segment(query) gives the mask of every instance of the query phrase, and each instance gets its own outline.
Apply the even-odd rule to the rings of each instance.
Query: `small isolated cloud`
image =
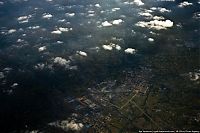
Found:
[[[16,32],[16,29],[10,29],[9,31],[8,29],[8,34],[12,34],[12,33]]]
[[[68,121],[70,120],[64,120],[62,121],[58,121],[50,123],[48,124],[51,126],[57,127],[60,128],[65,131],[71,131],[80,132],[84,127],[85,126],[81,123],[75,122],[74,120]]]
[[[54,63],[59,65],[62,66],[67,66],[68,68],[70,61],[71,60],[67,60],[61,57],[58,57],[54,58],[54,62],[53,60]]]
[[[177,6],[181,8],[193,5],[193,3],[190,3],[186,1],[185,1],[181,3]]]
[[[112,12],[114,12],[120,10],[120,8],[112,8]]]
[[[110,27],[114,25],[119,25],[124,22],[122,19],[118,19],[114,20],[110,22],[106,21],[102,22],[101,26],[106,27]]]
[[[15,88],[20,84],[16,83],[13,83],[11,86],[11,88]]]
[[[198,72],[189,72],[189,74],[188,74],[191,81],[196,81],[200,79],[200,71]]]
[[[29,26],[28,29],[33,29],[31,30],[38,29],[40,28],[40,26]]]
[[[39,50],[37,51],[41,52],[45,50],[46,50],[46,46],[43,46],[37,49]]]
[[[152,38],[148,38],[149,43],[150,42],[154,42],[154,39]]]
[[[82,51],[77,51],[76,53],[81,56],[87,57],[87,53]]]
[[[66,13],[64,14],[68,17],[72,17],[75,16],[75,13]]]
[[[165,29],[169,28],[173,26],[173,22],[170,20],[163,20],[165,21],[159,20],[153,20],[148,22],[142,21],[140,21],[134,25],[141,27],[146,27],[146,28],[158,30]]]
[[[32,16],[33,15],[30,15],[26,16],[21,16],[17,18],[18,22],[21,23],[25,23],[29,22],[29,20]]]
[[[105,27],[109,27],[113,25],[107,21],[103,21],[105,22],[102,22],[102,26]]]
[[[102,45],[103,49],[111,51],[113,48],[112,46],[108,45],[103,45],[103,47]]]
[[[152,18],[154,16],[148,12],[140,12],[138,13],[140,17],[141,16],[148,18]]]
[[[104,50],[108,50],[109,51],[113,50],[114,47],[116,50],[121,50],[121,46],[117,44],[111,43],[108,45],[102,45],[102,47]]]
[[[74,30],[71,28],[66,28],[60,27],[50,33],[55,34],[62,34],[62,32],[66,32]]]
[[[113,20],[112,24],[114,25],[118,25],[122,23],[124,21],[121,19],[116,19],[118,20]]]
[[[135,54],[136,52],[136,50],[132,48],[128,48],[123,51],[127,54]]]
[[[133,0],[134,4],[139,5],[137,6],[141,6],[145,4],[140,0],[134,0],[134,2]]]
[[[95,7],[100,8],[101,8],[100,4],[95,4]]]
[[[44,13],[42,17],[42,18],[47,19],[49,19],[53,17],[53,15],[49,13]]]
[[[50,33],[54,34],[61,34],[63,33],[59,30],[55,30]]]
[[[168,13],[172,11],[163,7],[151,7],[153,8],[149,8],[154,11],[158,11],[162,13],[166,13],[164,12]]]
[[[67,32],[72,30],[72,28],[67,28],[59,27],[58,29],[62,32]]]

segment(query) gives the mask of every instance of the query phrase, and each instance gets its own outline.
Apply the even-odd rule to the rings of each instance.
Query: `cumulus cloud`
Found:
[[[62,66],[69,66],[70,60],[67,60],[61,57],[57,57],[55,58],[54,59],[54,63],[59,65]]]
[[[165,18],[161,16],[154,16],[153,19],[156,20],[164,20]]]
[[[134,0],[134,2],[133,0],[134,4],[139,5],[137,6],[141,6],[145,4],[140,0]]]
[[[86,57],[87,55],[87,53],[82,51],[77,51],[76,53],[81,56],[82,56]]]
[[[112,8],[112,12],[114,12],[120,10],[120,8]]]
[[[0,5],[4,5],[4,2],[0,1]]]
[[[25,23],[29,22],[29,20],[32,16],[33,15],[30,15],[26,16],[21,16],[17,18],[18,22],[21,23]]]
[[[72,28],[68,28],[58,27],[60,28],[55,28],[57,29],[51,32],[53,34],[62,34],[62,32],[65,32],[72,31]]]
[[[193,5],[193,3],[190,3],[186,1],[183,2],[178,5],[178,7],[182,7],[181,8]]]
[[[109,27],[113,25],[107,21],[103,21],[105,22],[102,22],[102,26],[105,27]]]
[[[72,28],[67,28],[59,27],[58,29],[62,32],[67,32],[72,30]]]
[[[74,120],[68,121],[70,120],[64,120],[62,121],[58,121],[50,123],[49,124],[49,125],[57,127],[63,129],[65,131],[71,131],[69,130],[79,132],[83,129],[84,125],[81,123],[75,122]]]
[[[116,19],[118,20],[113,20],[112,24],[114,25],[118,25],[122,23],[124,21],[121,19]]]
[[[39,26],[29,26],[28,29],[34,29],[32,30],[36,29],[39,29],[41,27]]]
[[[150,29],[154,29],[158,30],[165,29],[169,28],[173,26],[173,22],[170,20],[163,20],[165,21],[159,20],[153,20],[148,22],[142,21],[138,21],[140,22],[136,23],[136,26],[149,28]]]
[[[20,39],[17,39],[18,44],[19,43],[24,42],[24,40],[19,38]]]
[[[14,88],[18,86],[20,84],[16,83],[13,83],[11,86],[11,88]]]
[[[101,8],[100,4],[95,4],[95,7]]]
[[[64,14],[68,17],[72,17],[75,16],[75,13],[66,13]]]
[[[121,50],[121,46],[117,44],[111,43],[108,45],[102,45],[102,47],[104,50],[108,50],[109,51],[113,50],[114,47],[116,50]]]
[[[55,30],[50,33],[54,34],[61,34],[63,33],[59,30]]]
[[[124,50],[125,53],[130,54],[135,54],[136,52],[136,50],[132,48],[128,48]]]
[[[106,21],[102,22],[101,26],[106,27],[110,27],[114,25],[118,25],[124,22],[122,19],[118,19],[114,20],[110,22]]]
[[[169,10],[163,7],[153,7],[149,9],[151,9],[151,10],[156,11],[160,11],[162,13],[168,12],[167,13],[171,12],[171,10]]]
[[[103,45],[103,47],[102,45],[103,49],[111,51],[113,48],[112,46],[108,45]]]
[[[37,49],[39,50],[37,51],[41,52],[45,50],[46,50],[46,46],[43,46]]]
[[[152,18],[154,16],[148,12],[139,12],[139,14],[138,12],[139,16],[144,16],[145,17]]]
[[[150,42],[154,42],[154,39],[152,38],[148,38],[149,43]]]
[[[53,17],[53,15],[49,13],[44,13],[42,17],[42,18],[47,19],[49,19]]]
[[[191,81],[196,81],[200,79],[200,71],[198,72],[189,72],[189,74],[188,74]]]
[[[12,33],[16,32],[16,29],[10,29],[9,31],[8,29],[8,34],[12,34]]]

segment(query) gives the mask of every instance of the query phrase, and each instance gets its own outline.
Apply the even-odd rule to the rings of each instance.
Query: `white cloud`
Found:
[[[112,12],[114,12],[120,10],[120,8],[112,8]]]
[[[140,17],[141,16],[152,18],[154,16],[148,12],[140,12],[138,13]]]
[[[0,5],[4,5],[4,2],[0,1]]]
[[[53,15],[49,13],[44,13],[42,17],[42,18],[47,19],[49,19],[53,17]]]
[[[18,22],[21,23],[25,23],[29,22],[29,20],[32,16],[33,15],[30,15],[26,16],[21,16],[17,18]]]
[[[154,42],[154,39],[152,38],[148,38],[149,43],[150,42]]]
[[[12,33],[16,32],[16,29],[10,29],[9,31],[8,29],[8,34],[12,34]]]
[[[60,66],[64,66],[69,67],[70,60],[67,60],[61,57],[58,57],[54,58],[54,63],[60,65]]]
[[[74,131],[79,132],[83,129],[84,125],[82,123],[78,123],[73,120],[69,121],[68,120],[64,120],[62,121],[58,121],[50,123],[49,124],[49,125],[61,128],[65,131],[69,131],[70,130]]]
[[[118,20],[113,20],[112,24],[114,25],[118,25],[122,23],[124,21],[121,19],[116,19]]]
[[[140,0],[134,0],[134,2],[133,0],[134,4],[139,5],[137,6],[141,6],[145,4]]]
[[[163,7],[153,7],[149,9],[156,11],[160,11],[162,13],[168,12],[167,13],[171,12],[171,10],[169,10]]]
[[[28,29],[39,29],[41,27],[39,26],[29,26]]]
[[[102,26],[105,27],[109,27],[113,25],[107,21],[103,21],[105,22],[102,22]]]
[[[19,38],[17,41],[19,43],[24,42],[24,40]]]
[[[186,1],[183,2],[178,5],[178,7],[182,7],[181,8],[193,5],[193,3],[190,3]]]
[[[116,50],[121,50],[121,46],[117,45],[115,46]]]
[[[103,45],[103,47],[102,45],[103,49],[111,51],[113,48],[112,46],[108,45]]]
[[[55,30],[55,31],[50,32],[53,34],[61,34],[63,33],[59,30]]]
[[[200,79],[200,72],[189,72],[189,74],[188,74],[191,81],[196,81]]]
[[[76,53],[81,56],[82,56],[86,57],[87,55],[87,53],[82,51],[77,51]]]
[[[66,13],[65,15],[68,17],[72,17],[75,16],[75,13]]]
[[[125,53],[130,54],[135,54],[136,52],[136,50],[132,48],[128,48],[124,50]]]
[[[114,47],[116,50],[121,50],[121,46],[113,43],[108,44],[110,45],[104,45],[103,46],[102,45],[103,49],[111,51],[111,49],[112,51]]]
[[[46,46],[43,46],[37,49],[39,50],[37,51],[41,52],[45,50],[46,50]]]
[[[20,84],[16,83],[12,83],[14,84],[10,86],[13,88],[14,88],[18,86]]]
[[[72,31],[72,28],[67,28],[59,27],[59,28],[51,32],[53,34],[62,34],[62,32],[65,32]]]
[[[164,20],[165,18],[161,16],[154,16],[153,19],[156,20]]]
[[[71,28],[67,28],[59,27],[58,29],[62,32],[67,32],[73,29]]]
[[[96,7],[100,8],[101,7],[100,4],[95,4],[95,8]]]
[[[164,20],[166,21],[158,20],[153,20],[148,22],[142,21],[138,21],[140,22],[136,23],[136,26],[149,28],[150,29],[154,29],[158,30],[165,29],[169,28],[173,26],[173,22],[170,20]]]
[[[55,42],[59,44],[61,44],[65,42],[59,41]]]

